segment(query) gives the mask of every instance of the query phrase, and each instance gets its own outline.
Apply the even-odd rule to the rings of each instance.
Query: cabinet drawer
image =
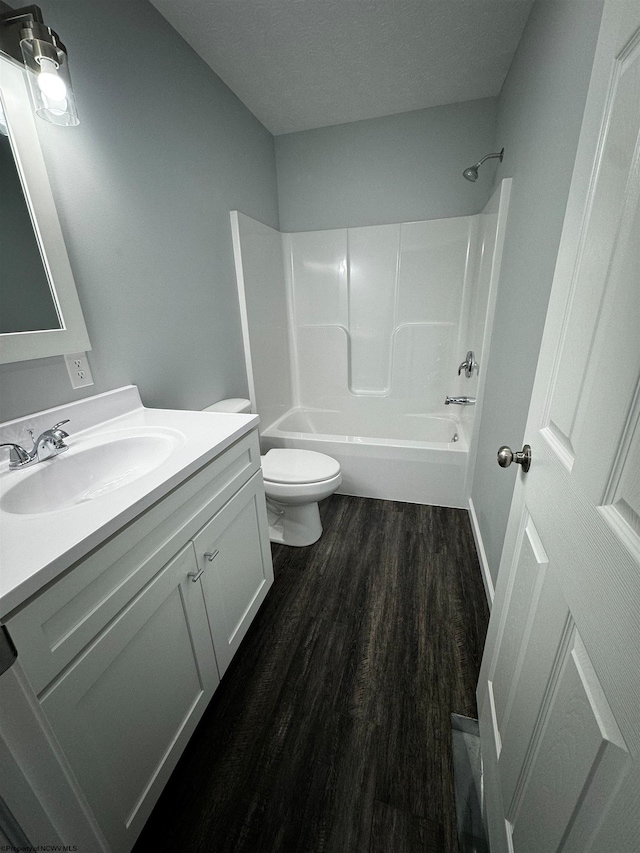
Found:
[[[224,673],[273,582],[273,574],[262,476],[258,472],[193,539],[198,568],[202,570],[201,581],[220,677]]]
[[[19,652],[21,663],[36,693],[40,693],[85,647],[155,575],[238,490],[261,467],[257,431],[253,431],[202,468],[83,559],[76,563],[59,578],[5,620]]]
[[[188,574],[197,574],[193,550],[190,544],[171,560],[117,617],[101,635],[41,696],[41,706],[113,851],[129,851],[219,682],[201,588]]]

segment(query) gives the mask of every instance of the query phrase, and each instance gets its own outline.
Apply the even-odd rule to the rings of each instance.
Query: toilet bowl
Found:
[[[313,544],[320,538],[322,531],[318,502],[334,493],[342,481],[342,476],[339,463],[331,457],[318,452],[286,448],[269,450],[261,459],[269,520],[269,535],[271,541],[292,546],[305,546]]]
[[[292,546],[307,546],[317,541],[322,533],[318,502],[334,493],[341,483],[342,477],[339,462],[328,455],[312,451],[285,448],[269,450],[261,459],[263,477],[267,502],[270,541]],[[240,398],[219,401],[204,411],[235,413],[247,413],[251,411],[251,401]]]

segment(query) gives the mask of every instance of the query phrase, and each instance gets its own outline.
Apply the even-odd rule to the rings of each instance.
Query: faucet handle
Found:
[[[58,446],[64,446],[63,442],[65,438],[69,438],[69,434],[66,431],[61,429],[60,427],[67,423],[69,423],[70,419],[66,419],[52,426],[49,432],[55,439]]]
[[[458,375],[461,375],[463,369],[467,378],[472,378],[474,370],[478,370],[478,365],[475,359],[475,353],[471,350],[467,352],[465,361],[461,363],[458,369]]]
[[[1,443],[0,447],[4,447],[6,446],[11,448],[9,457],[10,463],[9,467],[14,468],[21,467],[29,461],[29,454],[20,445],[12,443]]]

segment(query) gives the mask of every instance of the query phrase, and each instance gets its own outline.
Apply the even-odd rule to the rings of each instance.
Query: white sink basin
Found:
[[[127,386],[0,424],[0,442],[24,442],[27,430],[32,429],[37,436],[54,424],[68,419],[69,449],[56,457],[18,470],[9,470],[9,453],[5,447],[0,453],[0,621],[75,563],[220,455],[258,426],[257,415],[144,408],[137,387]]]
[[[70,440],[70,450],[42,463],[34,463],[32,468],[10,472],[15,481],[6,491],[0,501],[0,509],[9,513],[30,515],[54,512],[102,497],[135,481],[161,466],[184,441],[184,437],[177,431],[159,428],[124,430],[103,434],[74,444]]]

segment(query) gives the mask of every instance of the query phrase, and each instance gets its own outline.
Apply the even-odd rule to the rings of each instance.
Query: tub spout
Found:
[[[453,397],[447,396],[445,400],[445,405],[453,404],[466,406],[467,405],[472,405],[476,403],[476,398],[464,396]]]

